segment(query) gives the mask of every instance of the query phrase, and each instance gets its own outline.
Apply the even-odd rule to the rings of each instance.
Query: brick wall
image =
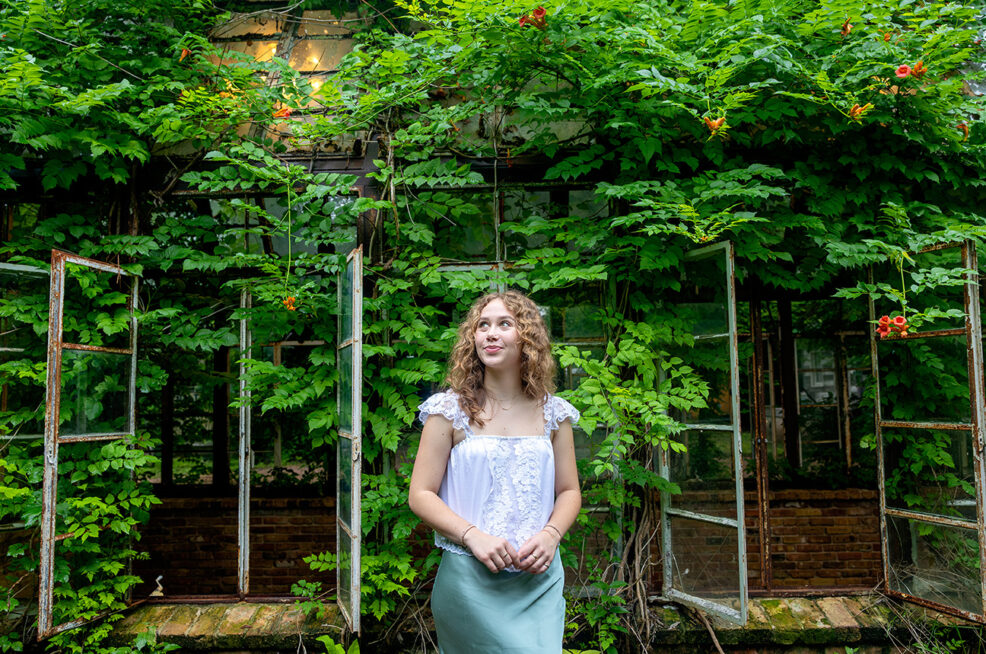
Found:
[[[854,586],[875,587],[882,575],[879,527],[879,503],[877,492],[872,490],[848,489],[847,490],[779,491],[770,494],[771,540],[774,586],[779,588],[810,587],[841,587]]]
[[[878,497],[875,491],[858,489],[836,490],[799,490],[774,491],[770,493],[770,542],[774,589],[855,588],[876,586],[881,576]],[[692,590],[712,593],[737,589],[737,546],[732,529],[676,517],[673,524],[675,565],[681,583]],[[758,515],[755,495],[747,492],[744,497],[747,535],[748,583],[751,589],[762,588]],[[732,499],[726,492],[692,492],[675,504],[696,512],[729,516]],[[651,589],[656,592],[661,588],[663,574],[659,539],[655,539],[651,554],[657,565],[652,567]]]
[[[877,495],[875,491],[853,489],[845,490],[783,490],[770,493],[773,587],[784,589],[827,587],[875,587],[881,575]],[[160,574],[166,595],[234,594],[236,590],[237,560],[237,498],[193,497],[189,498],[162,498],[163,503],[154,507],[137,548],[149,552],[149,559],[134,561],[134,572],[147,581],[135,591],[135,597],[146,596],[154,587],[153,580]],[[251,593],[257,595],[290,595],[290,585],[300,579],[319,580],[328,588],[334,587],[334,574],[313,575],[300,559],[314,552],[335,550],[334,498],[254,498],[251,502]],[[735,587],[736,545],[728,530],[684,520],[675,531],[678,568],[696,589]],[[760,567],[755,496],[749,493],[745,496],[749,579],[751,589],[758,588]],[[712,493],[690,494],[690,509],[713,511],[724,515],[728,497]],[[652,590],[661,587],[660,535],[653,540]],[[22,532],[0,532],[0,552],[6,553],[7,543],[25,538]],[[574,583],[579,575],[569,570],[570,581]],[[601,544],[585,543],[590,549]]]
[[[142,597],[155,588],[152,580],[163,574],[162,584],[166,595],[236,594],[237,584],[237,497],[184,497],[179,498],[162,498],[163,503],[152,509],[149,523],[142,529],[143,536],[137,548],[149,552],[149,559],[134,562],[134,571],[146,582],[135,591],[135,597]],[[325,587],[334,588],[334,573],[313,574],[301,558],[322,551],[335,551],[334,497],[308,498],[252,498],[250,509],[250,595],[290,595],[290,585],[301,579],[322,581]]]
[[[14,596],[22,599],[34,597],[37,591],[38,580],[35,574],[24,576],[22,572],[10,569],[12,561],[7,557],[8,548],[12,545],[19,543],[30,543],[33,548],[39,548],[40,534],[38,528],[32,529],[20,529],[5,531],[0,531],[0,589],[4,589],[5,592],[16,584]]]

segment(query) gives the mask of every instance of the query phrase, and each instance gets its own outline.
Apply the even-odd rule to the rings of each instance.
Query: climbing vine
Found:
[[[237,321],[249,317],[255,343],[315,341],[306,366],[275,366],[256,352],[244,357],[255,413],[301,412],[305,429],[294,447],[319,459],[336,439],[336,277],[361,225],[365,261],[363,603],[373,631],[386,635],[417,620],[414,606],[437,563],[426,532],[406,507],[406,485],[416,446],[415,405],[442,378],[456,320],[475,297],[496,284],[529,291],[548,311],[568,398],[582,410],[586,447],[579,461],[587,506],[563,556],[593,591],[570,603],[569,641],[611,652],[646,639],[651,623],[646,603],[657,522],[655,493],[680,489],[654,472],[654,452],[680,451],[681,418],[714,404],[723,366],[695,364],[694,318],[680,303],[692,281],[679,274],[687,251],[727,239],[735,244],[738,282],[782,293],[833,294],[855,303],[872,293],[900,305],[900,271],[867,287],[863,269],[934,243],[983,238],[983,101],[966,90],[983,58],[975,3],[834,1],[626,2],[587,0],[535,7],[518,2],[397,3],[365,13],[353,50],[318,89],[277,56],[261,63],[209,44],[209,30],[228,17],[205,1],[47,3],[33,0],[1,9],[0,184],[17,201],[0,255],[5,262],[44,267],[51,246],[121,263],[141,274],[139,390],[149,408],[172,376],[190,373],[202,356],[238,347]],[[140,475],[153,476],[155,427],[150,419],[126,448],[90,448],[67,459],[80,504],[60,508],[69,521],[83,509],[132,535],[155,499]],[[7,549],[5,610],[19,630],[0,637],[2,651],[20,651],[31,638],[29,594],[19,582],[35,573],[42,462],[36,443],[0,440],[0,520],[26,524],[27,540]],[[37,338],[23,354],[0,362],[4,383],[33,394],[34,404],[3,409],[0,431],[17,432],[39,416],[47,292],[9,292],[5,285],[0,317]],[[957,316],[933,294],[947,294],[962,273],[908,261],[908,298],[926,297],[906,313],[914,329]],[[364,197],[353,191],[359,175],[322,170],[311,163],[354,137],[379,144]],[[58,591],[92,611],[117,610],[136,579],[122,577]],[[939,387],[897,385],[902,403],[947,402],[959,392],[944,352]],[[57,637],[51,649],[95,652],[107,630],[105,625]],[[931,443],[904,453],[912,467],[949,474],[942,446]],[[91,559],[107,573],[133,553],[121,544]],[[298,594],[325,601],[333,591],[311,579],[297,583]],[[308,559],[314,571],[333,569],[334,553],[313,552]],[[135,480],[97,476],[118,462]],[[113,332],[112,320],[91,327],[94,341]],[[705,448],[706,474],[717,474],[715,448]],[[87,550],[82,542],[67,546],[76,558]]]

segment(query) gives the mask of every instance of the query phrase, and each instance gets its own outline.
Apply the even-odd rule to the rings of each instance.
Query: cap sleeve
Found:
[[[471,433],[468,417],[458,404],[458,395],[452,391],[444,391],[433,395],[418,406],[418,419],[423,425],[430,415],[441,415],[453,423],[453,428],[463,431],[467,434]]]
[[[564,420],[571,419],[574,425],[580,418],[580,412],[570,403],[562,398],[551,395],[548,400],[545,407],[546,425],[546,434],[556,430]]]

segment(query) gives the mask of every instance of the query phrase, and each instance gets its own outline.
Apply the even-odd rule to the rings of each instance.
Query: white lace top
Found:
[[[473,433],[468,416],[459,405],[457,393],[446,391],[431,396],[419,406],[419,418],[423,424],[431,414],[439,414],[451,421],[454,428],[465,433],[465,439],[453,446],[438,495],[453,511],[489,534],[506,538],[517,550],[546,524],[554,507],[554,461],[551,434],[567,418],[576,423],[581,415],[568,401],[555,396],[549,396],[544,406],[544,434],[528,436],[500,436]],[[435,545],[449,551],[469,555],[470,551],[436,532]]]

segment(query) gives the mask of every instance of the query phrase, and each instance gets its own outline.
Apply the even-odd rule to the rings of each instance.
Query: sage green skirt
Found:
[[[431,602],[440,654],[560,654],[562,649],[565,609],[563,593],[564,571],[557,551],[548,572],[536,575],[525,572],[508,572],[492,573],[474,557],[445,551],[434,584]]]

